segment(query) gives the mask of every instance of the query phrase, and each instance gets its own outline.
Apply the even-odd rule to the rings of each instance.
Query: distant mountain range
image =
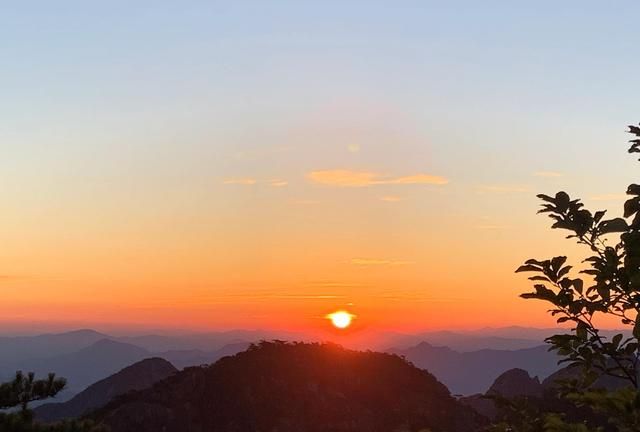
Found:
[[[57,395],[57,400],[66,401],[95,382],[111,375],[128,366],[147,358],[154,357],[160,357],[170,362],[179,368],[212,363],[224,356],[234,354],[247,348],[250,344],[245,342],[232,344],[209,352],[197,350],[178,350],[162,352],[152,352],[144,348],[131,344],[105,338],[92,341],[98,337],[106,336],[99,333],[75,332],[71,334],[53,335],[53,340],[65,340],[65,351],[73,347],[81,346],[81,342],[90,344],[73,352],[48,357],[30,358],[15,361],[11,364],[4,364],[0,369],[0,381],[7,380],[18,370],[34,372],[38,376],[44,376],[50,372],[54,372],[59,376],[67,378],[67,388]],[[29,341],[34,347],[23,352],[40,353],[37,344],[44,340],[47,347],[49,344],[46,337],[36,337]],[[70,341],[77,335],[81,336],[74,346]],[[0,340],[0,352],[10,351],[4,348]],[[28,346],[25,340],[20,339],[21,346]]]
[[[388,351],[403,356],[415,365],[431,372],[455,394],[469,395],[476,393],[484,393],[499,375],[509,369],[520,368],[540,377],[545,377],[560,369],[557,363],[559,359],[556,354],[548,351],[548,347],[543,345],[532,348],[516,350],[504,350],[486,349],[469,352],[459,352],[447,347],[439,347],[423,342],[413,347],[405,349],[392,349]]]
[[[67,400],[90,385],[136,362],[151,357],[160,357],[170,362],[177,368],[213,363],[220,358],[245,350],[252,341],[304,337],[297,333],[244,330],[177,335],[146,335],[117,337],[91,330],[78,330],[64,333],[13,337],[0,337],[0,381],[9,379],[17,370],[32,371],[41,376],[49,372],[54,372],[68,379],[68,388],[57,396],[60,401]],[[541,345],[543,337],[553,333],[554,329],[532,329],[512,327],[500,329],[485,329],[481,331],[452,332],[448,331],[427,332],[411,335],[389,332],[378,333],[374,345],[373,334],[356,334],[352,342],[365,348],[384,347],[384,350],[403,355],[417,366],[428,370],[444,383],[456,394],[472,394],[486,391],[496,377],[508,369],[519,368],[544,378],[557,370],[556,358]]]
[[[92,330],[79,330],[61,333],[55,333],[32,336],[6,336],[0,337],[0,369],[27,360],[38,358],[43,358],[66,354],[74,352],[86,347],[102,339],[109,338],[109,336]]]
[[[67,388],[58,397],[62,399],[69,397],[97,381],[114,373],[123,368],[148,357],[153,357],[147,350],[133,345],[118,342],[107,339],[102,339],[73,353],[59,355],[54,357],[25,360],[16,365],[12,369],[34,372],[38,376],[45,376],[50,372],[54,372],[59,376],[67,378]],[[7,370],[3,375],[12,372]]]
[[[272,339],[293,340],[305,340],[302,334],[290,332],[282,332],[243,330],[175,335],[159,335],[115,336],[88,329],[59,333],[55,333],[30,336],[0,336],[0,375],[7,367],[12,368],[26,360],[41,358],[48,358],[71,353],[87,347],[101,340],[106,339],[136,346],[153,353],[171,351],[201,351],[207,353],[216,351],[228,345]]]

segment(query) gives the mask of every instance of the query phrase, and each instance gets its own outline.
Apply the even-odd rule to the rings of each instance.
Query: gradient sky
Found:
[[[618,216],[627,184],[637,179],[637,162],[626,153],[625,125],[640,121],[638,2],[517,2],[340,1],[110,2],[26,1],[0,4],[0,290],[0,315],[5,324],[37,321],[91,325],[98,323],[162,327],[320,329],[327,325],[324,314],[343,307],[356,314],[360,328],[405,330],[551,324],[544,305],[517,298],[528,286],[526,278],[512,272],[524,259],[579,252],[536,213],[536,194],[564,190]]]

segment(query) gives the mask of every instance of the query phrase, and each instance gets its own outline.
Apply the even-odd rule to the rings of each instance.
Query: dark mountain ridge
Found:
[[[275,342],[263,342],[231,357],[226,357],[211,366],[189,368],[155,384],[152,388],[122,396],[97,412],[93,417],[111,428],[111,432],[155,432],[159,430],[166,432],[247,432],[274,430],[282,432],[347,432],[385,432],[397,430],[416,431],[428,429],[434,432],[463,432],[479,430],[485,420],[454,399],[443,384],[439,383],[433,375],[392,354],[351,351],[335,345]]]

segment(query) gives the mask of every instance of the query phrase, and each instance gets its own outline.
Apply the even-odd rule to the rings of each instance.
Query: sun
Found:
[[[327,315],[326,317],[330,320],[333,326],[339,329],[346,329],[351,325],[352,321],[356,316],[344,310],[340,310]]]

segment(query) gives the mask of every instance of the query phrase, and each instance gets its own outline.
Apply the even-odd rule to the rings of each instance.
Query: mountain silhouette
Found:
[[[125,367],[144,359],[153,356],[148,351],[136,346],[107,339],[102,339],[76,352],[48,358],[32,359],[15,366],[15,370],[20,370],[33,372],[38,376],[44,376],[50,372],[54,372],[58,375],[67,378],[67,389],[58,395],[61,399],[67,398],[79,392],[97,381],[113,374]]]
[[[516,350],[536,347],[543,343],[543,339],[536,339],[514,338],[473,333],[474,334],[451,332],[453,331],[436,331],[432,332],[427,332],[416,335],[419,340],[412,345],[419,343],[424,341],[434,346],[445,346],[459,352],[467,352],[476,351],[484,349],[507,350]]]
[[[494,420],[499,416],[499,410],[493,399],[484,396],[500,396],[508,399],[525,398],[535,401],[543,398],[544,392],[544,388],[537,377],[531,377],[527,371],[515,368],[507,371],[500,375],[494,382],[485,394],[476,394],[458,399],[463,403],[471,407],[477,412],[489,419]]]
[[[198,431],[245,432],[276,430],[283,432],[347,432],[386,432],[394,430],[418,431],[423,430],[458,432],[478,430],[486,420],[454,399],[444,385],[440,383],[428,372],[417,368],[401,358],[392,354],[351,351],[335,345],[275,342],[263,342],[231,357],[226,357],[211,366],[187,368],[145,390],[128,394],[118,398],[91,416],[110,427],[112,432],[157,432],[194,432]]]
[[[588,406],[577,406],[568,399],[559,396],[557,389],[558,380],[569,378],[576,378],[581,372],[580,368],[572,367],[566,367],[551,375],[541,383],[537,377],[531,377],[525,370],[519,369],[508,370],[499,376],[485,394],[477,394],[458,399],[461,403],[473,408],[476,412],[493,421],[503,420],[505,415],[509,415],[508,410],[504,410],[501,403],[496,403],[492,397],[497,396],[526,406],[534,411],[559,414],[571,422],[586,423],[593,427],[600,426],[602,431],[612,432],[616,430],[609,424],[607,416],[593,411]],[[620,380],[611,381],[607,376],[596,381],[594,387],[607,388],[620,388]]]
[[[115,374],[110,376],[91,385],[68,401],[61,403],[50,403],[42,405],[34,409],[34,414],[36,419],[47,422],[79,417],[105,405],[115,397],[133,390],[139,390],[150,387],[155,383],[175,373],[177,369],[169,362],[160,358],[149,358],[136,363],[121,370]]]
[[[535,375],[545,377],[559,369],[557,362],[559,358],[555,353],[548,351],[548,347],[543,345],[537,347],[518,350],[499,350],[487,349],[469,352],[459,352],[446,347],[438,347],[425,342],[407,349],[394,349],[389,351],[402,356],[417,366],[429,371],[448,387],[455,394],[462,394],[467,395],[485,392],[497,377],[507,370],[517,368],[523,369]]]
[[[543,391],[543,387],[538,377],[531,377],[528,372],[522,369],[515,368],[507,371],[500,375],[494,382],[487,392],[490,395],[498,395],[509,398],[522,396],[531,397],[542,397]]]
[[[27,359],[50,357],[71,353],[86,347],[102,339],[108,338],[108,336],[93,330],[83,329],[79,330],[61,333],[54,333],[31,336],[4,336],[0,337],[0,367],[5,368],[10,365],[21,362]]]
[[[33,372],[38,376],[45,376],[48,372],[53,372],[67,379],[67,387],[55,397],[61,402],[67,401],[90,385],[115,373],[127,366],[147,358],[154,357],[162,358],[175,365],[179,369],[186,367],[213,363],[222,357],[234,354],[247,348],[249,344],[244,342],[227,345],[210,352],[195,350],[153,352],[137,346],[108,338],[102,338],[74,352],[48,357],[32,358],[16,361],[9,365],[4,365],[0,371],[0,381],[9,379],[19,370]],[[60,339],[73,342],[66,345],[67,350],[81,343],[86,343],[101,335],[100,333],[83,331],[56,335],[46,335],[29,338],[29,346],[35,346],[39,342]],[[38,406],[42,402],[35,402],[32,406]],[[39,349],[32,352],[42,353]]]

